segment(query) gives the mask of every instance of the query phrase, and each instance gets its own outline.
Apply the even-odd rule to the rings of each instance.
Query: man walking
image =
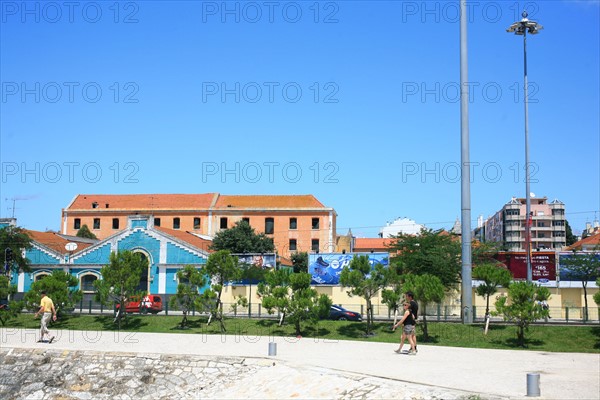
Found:
[[[40,340],[37,342],[50,343],[54,340],[54,336],[49,337],[49,339],[45,339],[45,337],[49,336],[49,331],[47,326],[51,318],[54,321],[56,321],[57,317],[55,308],[52,300],[47,295],[46,291],[42,291],[41,294],[40,309],[36,312],[35,317],[41,314],[43,316],[41,317]]]
[[[418,304],[414,299],[414,295],[412,291],[408,291],[406,294],[406,298],[409,302],[410,304],[409,308],[411,313],[412,313],[415,323],[415,325],[418,317],[418,308],[419,308]],[[416,333],[416,329],[412,331],[413,342],[414,344],[415,353],[419,351],[417,350]]]

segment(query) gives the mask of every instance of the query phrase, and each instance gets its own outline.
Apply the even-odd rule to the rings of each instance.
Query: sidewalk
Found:
[[[37,343],[38,330],[9,329],[0,329],[0,348],[46,349],[76,351],[182,355],[240,357],[277,363],[286,367],[272,370],[288,374],[291,368],[306,371],[320,371],[321,375],[357,374],[362,376],[423,385],[439,390],[460,390],[486,398],[523,398],[527,395],[526,379],[527,373],[540,373],[541,399],[600,399],[600,354],[562,353],[551,353],[515,350],[489,350],[419,345],[419,353],[415,356],[394,354],[395,344],[370,343],[349,341],[332,341],[310,338],[283,338],[279,337],[188,334],[165,334],[94,331],[54,331],[56,338],[53,344]],[[281,380],[286,377],[269,374],[257,374],[250,384],[260,388],[269,382]],[[276,355],[269,356],[269,342],[276,342]],[[276,397],[287,397],[280,392]],[[299,386],[307,382],[298,382]]]

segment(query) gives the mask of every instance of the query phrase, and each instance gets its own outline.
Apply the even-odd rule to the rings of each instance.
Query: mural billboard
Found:
[[[339,285],[339,277],[344,267],[349,265],[354,256],[365,255],[369,257],[369,261],[372,266],[379,264],[386,266],[389,264],[389,254],[385,252],[379,253],[336,253],[314,254],[309,254],[309,264],[308,271],[312,279],[310,284],[317,285]]]
[[[270,254],[246,253],[248,254],[231,254],[237,257],[240,263],[251,265],[262,268],[267,269],[275,268],[276,264],[276,256],[274,253]]]
[[[556,273],[556,256],[554,252],[537,252],[532,252],[531,258],[532,272],[532,281],[536,282],[543,285],[555,285],[557,276]],[[515,280],[523,280],[527,279],[527,261],[526,252],[500,252],[497,257],[499,261],[506,265]]]
[[[240,265],[245,264],[248,266],[252,266],[257,267],[264,269],[271,269],[276,268],[276,254],[274,253],[265,254],[255,253],[247,253],[243,254],[231,254],[237,257]],[[257,279],[244,279],[233,282],[239,285],[256,284],[259,282]]]
[[[581,282],[582,280],[581,275],[572,270],[564,265],[563,266],[562,260],[567,259],[574,257],[588,256],[590,254],[595,254],[593,253],[587,253],[579,252],[575,254],[572,252],[559,253],[559,277],[560,281],[565,283],[570,281],[575,282]],[[600,261],[600,253],[596,253],[595,256],[596,260]],[[590,281],[594,283],[595,278]]]

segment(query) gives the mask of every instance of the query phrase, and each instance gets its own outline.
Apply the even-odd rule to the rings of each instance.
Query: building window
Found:
[[[92,207],[93,209],[98,208],[98,204],[97,202],[93,202],[92,205]]]
[[[318,218],[312,218],[312,229],[319,229],[320,221],[320,219]]]
[[[561,216],[565,214],[565,211],[562,209],[553,209],[552,211],[552,215],[561,215]]]
[[[274,219],[269,217],[268,217],[266,218],[265,219],[265,234],[273,234],[274,232]]]
[[[545,222],[539,221],[538,222],[538,227],[545,227]]]
[[[290,218],[289,223],[289,229],[292,230],[296,230],[297,228],[297,218]]]
[[[112,228],[115,229],[119,229],[119,219],[117,218],[113,218],[112,221]]]
[[[228,222],[226,217],[222,217],[221,219],[220,217],[220,229],[227,229],[228,225]]]
[[[81,222],[80,218],[75,218],[74,221],[74,226],[73,224],[74,229],[80,229],[81,227]]]
[[[250,224],[250,218],[246,217],[243,217],[242,220],[243,221],[247,223],[249,226]]]
[[[180,218],[178,217],[174,217],[173,220],[173,229],[180,229]]]
[[[87,293],[91,293],[95,292],[94,283],[98,278],[96,275],[90,274],[86,274],[81,277],[81,281],[80,286],[82,292]]]
[[[156,226],[160,226],[161,224],[161,218],[154,218],[154,225]]]
[[[93,223],[93,229],[100,229],[100,218],[94,218]]]
[[[199,217],[194,217],[193,222],[193,229],[201,229],[201,218]]]
[[[506,215],[509,215],[516,216],[520,215],[520,210],[516,209],[508,209],[510,210],[506,210]]]
[[[311,242],[311,250],[316,252],[319,251],[319,239],[312,239]]]
[[[295,239],[290,239],[289,242],[289,250],[292,251],[296,251],[297,249],[297,240]]]
[[[35,276],[34,278],[34,282],[40,281],[41,280],[45,278],[51,274],[45,272],[44,273],[40,273]]]

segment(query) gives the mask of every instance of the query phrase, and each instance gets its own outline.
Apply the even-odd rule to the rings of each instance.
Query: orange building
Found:
[[[152,215],[151,223],[168,229],[179,230],[210,238],[220,230],[233,227],[237,221],[244,219],[259,233],[264,233],[273,239],[276,249],[281,256],[289,258],[291,254],[297,251],[310,251],[331,252],[335,251],[336,213],[334,209],[325,206],[312,195],[222,195],[218,193],[205,194],[156,194],[134,195],[109,195],[81,194],[76,196],[62,212],[61,230],[63,234],[74,235],[84,224],[100,239],[106,238],[126,228],[129,215]]]

